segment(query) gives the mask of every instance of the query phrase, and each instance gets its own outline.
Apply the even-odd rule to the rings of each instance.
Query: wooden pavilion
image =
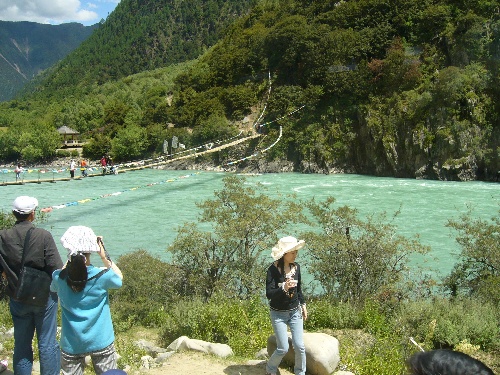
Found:
[[[76,147],[81,146],[81,144],[79,138],[79,132],[68,127],[68,126],[64,125],[57,129],[58,133],[62,136],[63,140],[63,147]]]

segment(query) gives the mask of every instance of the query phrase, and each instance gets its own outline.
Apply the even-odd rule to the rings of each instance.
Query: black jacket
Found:
[[[302,293],[301,286],[301,275],[299,263],[294,263],[297,268],[294,277],[294,279],[298,280],[297,287],[291,289],[289,294],[282,289],[282,284],[285,280],[284,275],[283,276],[273,262],[267,271],[266,282],[266,296],[269,300],[270,308],[274,310],[284,311],[293,310],[299,306],[305,304],[305,300]]]
[[[20,272],[24,243],[27,231],[34,226],[30,221],[19,221],[12,228],[0,231],[0,237],[2,241],[0,248],[0,256],[2,256],[8,266],[14,273],[16,277],[13,277],[6,272],[8,281],[7,294],[11,297],[15,291],[17,284],[17,278]],[[62,268],[63,264],[58,250],[51,234],[47,230],[39,228],[34,228],[29,239],[29,247],[28,252],[25,257],[25,265],[31,267],[45,271],[51,277],[54,270]],[[0,262],[0,272],[4,271],[2,264]]]

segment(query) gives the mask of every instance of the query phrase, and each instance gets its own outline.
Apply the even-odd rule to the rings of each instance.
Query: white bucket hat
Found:
[[[60,239],[63,246],[65,248],[68,250],[68,257],[76,253],[86,253],[99,252],[100,250],[97,241],[97,237],[91,228],[84,226],[70,226]]]
[[[28,196],[20,196],[15,199],[13,203],[12,210],[20,214],[28,214],[35,210],[38,205],[38,201],[36,198]]]
[[[271,256],[276,260],[280,259],[285,254],[292,251],[301,249],[305,244],[305,240],[297,240],[295,237],[289,236],[280,239],[275,247],[272,248]]]

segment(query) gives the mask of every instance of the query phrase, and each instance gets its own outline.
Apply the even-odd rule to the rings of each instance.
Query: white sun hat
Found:
[[[36,198],[28,196],[20,196],[15,199],[13,203],[12,210],[20,214],[28,214],[35,210],[38,205],[38,201]]]
[[[289,236],[280,239],[275,247],[272,248],[271,256],[276,260],[280,259],[285,254],[292,251],[301,249],[305,244],[305,240],[297,240],[295,237]]]
[[[100,250],[97,241],[97,237],[91,228],[84,226],[70,226],[60,239],[63,246],[65,248],[68,250],[68,256],[77,253],[86,253],[99,252]]]

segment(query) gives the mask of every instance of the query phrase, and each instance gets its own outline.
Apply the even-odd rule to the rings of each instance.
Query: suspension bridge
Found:
[[[286,117],[291,116],[306,107],[303,105],[284,115],[266,123],[261,123],[265,113],[271,92],[271,76],[269,72],[269,85],[266,102],[258,118],[252,126],[253,132],[244,136],[242,131],[237,135],[228,139],[211,142],[189,149],[156,158],[124,163],[112,166],[112,171],[116,174],[148,168],[157,168],[161,166],[187,159],[194,158],[226,149],[251,140],[263,136],[262,132],[256,130],[261,129]],[[92,166],[86,168],[86,176],[62,177],[55,177],[61,173],[67,172],[68,168],[59,169],[53,168],[33,168],[25,170],[20,177],[13,181],[0,181],[0,186],[13,185],[21,185],[29,183],[38,183],[47,182],[54,183],[60,181],[80,180],[91,177],[103,176],[109,173],[109,169],[101,166]],[[280,125],[278,138],[269,146],[250,155],[237,160],[227,162],[222,166],[229,166],[237,164],[245,160],[251,159],[262,155],[277,144],[280,140],[282,136],[282,128]],[[37,178],[25,179],[26,174],[31,175],[37,172]],[[8,174],[12,170],[4,169],[0,169],[0,173]],[[52,178],[46,178],[52,173]]]

